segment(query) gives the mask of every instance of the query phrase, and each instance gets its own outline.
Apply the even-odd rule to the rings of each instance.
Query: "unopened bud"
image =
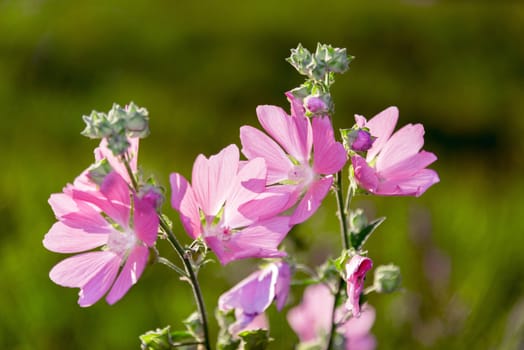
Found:
[[[130,137],[136,137],[143,138],[149,135],[149,122],[148,113],[147,109],[138,107],[132,102],[125,108],[126,114],[126,122],[125,127]]]
[[[352,211],[351,211],[349,219],[350,227],[351,227],[351,231],[358,232],[362,231],[367,225],[368,227],[368,220],[364,212],[361,208],[357,208],[356,210]]]
[[[311,53],[305,48],[300,44],[299,44],[296,49],[291,49],[291,53],[290,57],[286,59],[300,74],[305,75],[309,75],[310,68],[313,63],[313,58]]]
[[[327,103],[321,98],[323,97],[316,95],[318,96],[309,96],[304,99],[304,107],[305,107],[307,111],[311,112],[313,114],[323,114],[328,113],[329,109],[329,107]]]
[[[395,265],[392,264],[388,265],[383,265],[379,266],[375,269],[374,278],[374,288],[377,292],[382,293],[391,293],[399,289],[401,285],[401,275],[399,267]]]
[[[87,171],[88,177],[91,181],[100,186],[104,180],[107,175],[113,170],[106,158],[103,158],[103,159],[96,163],[90,166]]]
[[[145,200],[151,204],[155,209],[159,210],[161,207],[165,199],[163,194],[160,188],[157,187],[152,185],[147,185],[143,187],[142,187],[139,192],[138,194],[139,198]]]

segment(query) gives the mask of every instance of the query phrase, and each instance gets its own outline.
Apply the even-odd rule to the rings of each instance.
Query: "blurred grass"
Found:
[[[373,331],[379,340],[379,349],[521,349],[524,344],[524,320],[519,316],[524,301],[523,204],[524,65],[523,28],[524,6],[516,2],[466,3],[419,1],[329,2],[321,7],[314,1],[214,2],[196,3],[160,0],[131,2],[120,0],[74,3],[63,1],[0,1],[0,157],[3,163],[0,175],[0,347],[8,349],[138,349],[138,335],[150,329],[170,324],[176,327],[193,310],[189,288],[162,266],[152,266],[124,299],[112,307],[101,302],[87,310],[76,306],[76,291],[56,286],[47,277],[49,269],[63,257],[45,250],[40,241],[55,220],[46,202],[50,193],[58,192],[91,162],[95,143],[79,136],[83,126],[80,117],[93,109],[108,110],[113,102],[124,104],[132,100],[150,110],[152,135],[141,144],[141,166],[167,185],[168,173],[175,171],[188,175],[197,153],[213,154],[229,143],[238,143],[238,128],[244,124],[256,125],[255,107],[260,104],[277,104],[287,107],[283,92],[299,84],[301,79],[283,59],[299,41],[312,49],[320,41],[343,47],[357,57],[347,75],[339,78],[334,88],[336,127],[351,127],[354,112],[370,117],[391,104],[400,107],[400,124],[423,122],[426,129],[426,148],[440,155],[435,167],[442,181],[420,198],[366,198],[356,201],[373,215],[389,217],[367,244],[375,264],[395,262],[403,269],[405,291],[389,296],[371,296],[370,301],[377,309],[378,318]],[[310,222],[294,230],[285,243],[305,261],[316,263],[338,250],[338,229],[332,200]],[[235,263],[222,269],[215,263],[202,270],[205,297],[210,311],[221,293],[250,272],[253,263]],[[295,341],[282,313],[271,312],[274,349],[289,349]],[[291,298],[288,308],[301,300],[298,291]],[[166,206],[166,210],[174,220],[177,216]]]

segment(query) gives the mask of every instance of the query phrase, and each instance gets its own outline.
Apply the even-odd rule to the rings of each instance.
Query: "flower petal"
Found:
[[[219,153],[207,159],[202,155],[199,155],[194,163],[192,175],[192,185],[195,198],[204,212],[208,216],[215,216],[221,208],[229,194],[233,184],[233,180],[237,173],[239,165],[239,151],[236,145],[229,145]]]
[[[371,135],[376,138],[372,147],[368,151],[366,160],[370,161],[373,160],[377,154],[381,151],[383,147],[389,139],[394,129],[397,122],[399,113],[397,107],[389,107],[372,118],[367,122],[365,126],[369,128]],[[358,118],[356,122],[359,122]]]
[[[69,227],[61,222],[56,222],[51,228],[44,238],[43,243],[44,247],[52,251],[60,253],[73,253],[86,251],[98,247],[107,243],[108,234],[103,234],[87,233],[81,229]]]
[[[380,184],[379,188],[376,190],[377,194],[386,195],[415,196],[417,197],[421,195],[430,187],[434,184],[439,182],[440,180],[437,173],[433,170],[429,169],[423,169],[407,178],[401,179],[395,179],[386,181]]]
[[[379,173],[384,169],[391,167],[400,162],[411,157],[419,152],[424,143],[423,134],[424,136],[424,129],[421,124],[411,125],[413,124],[408,124],[393,134],[393,136],[387,141],[377,158],[375,167]]]
[[[147,263],[149,255],[149,251],[147,247],[143,246],[136,246],[130,254],[122,270],[106,298],[107,302],[112,305],[122,298],[128,291],[132,285],[136,284],[142,273]]]
[[[437,160],[437,157],[431,152],[422,151],[393,165],[385,169],[383,169],[379,172],[380,177],[386,178],[391,180],[394,179],[399,179],[411,177],[412,175],[425,168],[432,163]]]
[[[314,161],[313,168],[316,174],[334,174],[343,168],[347,160],[347,153],[342,144],[335,140],[332,126],[329,117],[314,117],[312,122],[313,134],[313,139]]]
[[[293,164],[278,144],[265,134],[257,129],[249,126],[244,126],[240,128],[240,136],[242,144],[242,152],[249,160],[260,156],[266,160],[267,170],[267,184],[273,184],[288,179],[289,173],[293,167]]]
[[[87,307],[92,305],[98,301],[109,289],[113,283],[118,272],[121,259],[116,255],[112,260],[108,261],[81,289],[79,293],[79,298],[78,302],[81,307]]]
[[[156,211],[151,202],[139,198],[134,195],[134,229],[139,239],[145,243],[149,247],[153,246],[157,238],[159,222],[159,218]]]
[[[117,255],[109,251],[98,251],[94,252],[90,252],[73,256],[63,260],[53,267],[49,275],[51,280],[55,283],[65,287],[82,287],[88,283],[96,274],[114,259],[119,257]]]
[[[234,260],[249,258],[265,258],[284,257],[286,253],[278,250],[278,246],[291,228],[288,217],[277,217],[259,222],[258,222],[233,234],[226,239],[215,236],[208,236],[204,237],[205,241],[217,256],[220,262],[224,265]]]
[[[172,173],[170,176],[170,182],[172,191],[171,200],[172,207],[179,212],[181,221],[187,233],[195,240],[201,233],[201,228],[199,210],[191,187],[184,177],[177,173]]]
[[[309,121],[306,117],[298,116],[289,116],[282,108],[275,106],[265,105],[257,107],[257,115],[260,123],[267,133],[272,137],[283,147],[285,151],[296,159],[300,163],[304,164],[308,162],[311,149],[311,126]]]
[[[333,177],[329,176],[318,179],[314,182],[313,182],[302,199],[299,203],[292,216],[290,221],[291,225],[299,224],[307,220],[314,214],[329,191],[333,181]]]
[[[361,157],[357,155],[351,158],[352,164],[354,171],[354,175],[358,183],[362,188],[371,193],[377,193],[377,189],[379,185],[379,179],[376,171],[367,164],[366,160]]]

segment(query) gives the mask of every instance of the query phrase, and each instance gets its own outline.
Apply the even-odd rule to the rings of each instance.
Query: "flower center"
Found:
[[[288,175],[290,181],[297,184],[300,184],[306,187],[310,185],[313,181],[315,176],[313,169],[307,165],[295,165],[290,171]]]
[[[123,231],[114,230],[110,233],[107,245],[109,250],[122,257],[123,257],[136,245],[137,241],[136,235],[132,229],[127,229]]]

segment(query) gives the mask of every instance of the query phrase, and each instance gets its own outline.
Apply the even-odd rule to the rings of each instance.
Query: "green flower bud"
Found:
[[[126,122],[125,127],[129,136],[143,138],[149,136],[149,122],[148,113],[147,109],[138,107],[132,101],[126,108]]]
[[[399,289],[401,285],[401,275],[399,267],[392,264],[388,265],[383,265],[379,266],[375,269],[374,278],[374,288],[377,292],[382,293],[391,293]]]
[[[296,49],[291,49],[291,53],[290,57],[286,59],[300,74],[305,75],[309,75],[311,67],[314,63],[312,54],[300,44],[299,44]]]
[[[89,179],[95,183],[100,186],[104,180],[105,178],[113,169],[109,163],[106,158],[105,158],[90,166],[87,170]]]

